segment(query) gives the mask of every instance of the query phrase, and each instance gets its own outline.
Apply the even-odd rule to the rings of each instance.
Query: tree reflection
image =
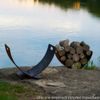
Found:
[[[100,17],[100,0],[32,0],[32,1],[34,4],[38,2],[39,3],[52,5],[52,4],[56,6],[62,8],[60,9],[66,10],[70,8],[71,9],[81,10],[80,9],[80,8],[84,8],[88,10],[89,12],[98,17]],[[18,0],[21,2],[28,2],[28,0]]]
[[[39,2],[43,4],[48,3],[49,5],[53,4],[65,10],[67,10],[69,8],[77,9],[84,8],[88,10],[89,12],[98,17],[100,17],[100,0],[39,0]]]

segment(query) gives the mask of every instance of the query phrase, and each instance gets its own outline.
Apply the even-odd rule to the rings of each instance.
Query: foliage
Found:
[[[0,100],[20,100],[18,99],[23,100],[21,99],[28,100],[30,96],[31,98],[39,94],[37,91],[37,90],[32,89],[32,88],[25,84],[20,84],[22,83],[18,84],[20,83],[9,83],[4,81],[0,81]]]
[[[91,62],[87,62],[89,63],[85,65],[83,69],[89,70],[93,70],[97,68],[96,67],[94,63],[92,62],[94,61],[89,61]]]

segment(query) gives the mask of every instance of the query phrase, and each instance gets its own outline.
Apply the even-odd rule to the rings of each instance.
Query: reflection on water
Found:
[[[66,10],[66,9],[70,8],[79,9],[83,7],[87,9],[90,13],[96,16],[100,17],[100,8],[99,3],[100,5],[100,0],[61,0],[63,1],[59,0],[39,0],[40,2],[44,4],[47,3],[51,5],[52,4],[54,4],[59,7]]]
[[[99,52],[100,46],[100,39],[99,41],[100,33],[100,18],[99,20],[100,14],[100,8],[98,5],[100,2],[100,0],[0,0],[0,51],[0,66],[13,66],[9,60],[5,52],[4,47],[4,43],[6,43],[12,48],[12,52],[16,61],[19,65],[33,65],[39,62],[45,53],[48,43],[54,44],[54,45],[58,43],[59,40],[67,38],[73,41],[73,40],[82,41],[82,40],[87,42],[92,48],[94,52],[93,59],[98,66],[99,64],[98,60],[97,62],[97,58],[100,54]],[[60,65],[60,64],[55,57],[51,64],[52,65]]]
[[[79,11],[80,7],[80,1],[77,1],[73,3],[73,7],[74,9],[78,9]]]
[[[25,6],[30,5],[34,5],[32,6],[37,5],[39,4],[39,0],[18,0],[17,2],[20,4],[27,5]]]

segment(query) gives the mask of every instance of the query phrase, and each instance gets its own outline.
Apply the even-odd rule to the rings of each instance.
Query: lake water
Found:
[[[84,41],[89,44],[94,52],[92,59],[97,66],[100,66],[100,61],[99,63],[98,58],[100,55],[100,50],[99,52],[100,46],[100,10],[99,3],[100,5],[100,0],[0,0],[0,68],[6,67],[10,67],[14,66],[10,61],[5,51],[4,45],[5,43],[9,45],[11,47],[12,53],[17,64],[21,66],[29,66],[37,64],[45,54],[48,44],[50,43],[54,45],[58,43],[61,40],[65,39],[69,39],[71,41],[75,41],[73,40],[80,41]],[[56,60],[56,56],[51,63],[51,66],[55,65],[56,66],[61,65],[57,59]]]

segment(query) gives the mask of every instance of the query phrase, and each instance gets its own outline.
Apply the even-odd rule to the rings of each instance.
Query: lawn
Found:
[[[19,83],[21,84],[17,83],[11,83],[3,81],[0,81],[0,100],[24,100],[33,99],[34,97],[39,95],[40,94],[37,90],[30,87],[29,85],[23,84]]]

